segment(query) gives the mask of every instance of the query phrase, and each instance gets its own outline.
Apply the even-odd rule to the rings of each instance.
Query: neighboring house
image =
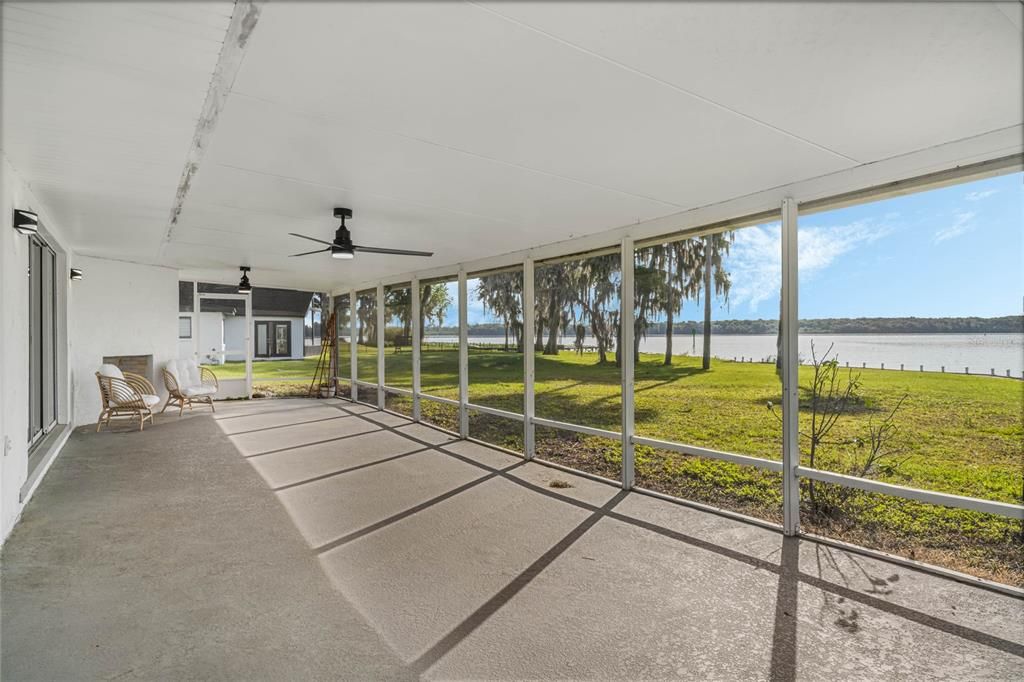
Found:
[[[244,303],[236,299],[205,299],[197,313],[194,306],[193,282],[179,282],[179,357],[190,359],[197,350],[201,364],[220,364],[225,361],[243,361],[245,345],[245,314]],[[281,289],[254,287],[252,293],[252,305],[254,360],[287,359],[302,359],[304,355],[304,323],[313,294],[309,292]],[[200,293],[237,293],[237,289],[230,286],[200,283],[198,289]]]

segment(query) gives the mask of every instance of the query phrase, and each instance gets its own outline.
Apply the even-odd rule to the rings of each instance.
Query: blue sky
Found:
[[[799,222],[800,317],[993,316],[1021,314],[1024,291],[1024,174],[1017,173],[802,217]],[[734,282],[728,310],[719,301],[714,314],[718,318],[777,318],[780,266],[778,225],[741,229],[727,263]]]
[[[840,317],[965,316],[989,317],[1021,314],[1024,286],[1024,174],[1016,173],[802,217],[799,222],[800,318]],[[779,223],[775,223],[740,229],[726,263],[733,281],[729,304],[716,300],[713,314],[716,319],[777,319],[781,268]],[[469,281],[469,324],[495,321],[473,297],[474,281]],[[697,302],[686,302],[681,318],[698,319],[703,315]],[[457,325],[457,309],[453,305],[446,316],[447,325]],[[457,284],[448,284],[453,300],[457,300]]]

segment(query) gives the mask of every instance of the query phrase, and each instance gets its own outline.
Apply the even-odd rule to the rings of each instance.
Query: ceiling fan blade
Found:
[[[300,234],[294,233],[288,233],[289,235],[299,237],[305,239],[323,244],[329,246],[333,246],[332,242],[330,242]]]
[[[305,252],[296,254],[292,254],[288,257],[295,257],[321,253],[329,251],[331,247],[326,247],[328,248],[319,249],[312,251]]]
[[[429,252],[408,250],[384,248],[361,246],[354,245],[353,249],[360,252],[395,255],[417,256],[428,257],[432,256],[434,252]]]

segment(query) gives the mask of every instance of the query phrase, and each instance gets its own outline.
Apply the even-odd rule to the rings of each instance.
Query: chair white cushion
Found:
[[[202,385],[200,371],[197,364],[193,361],[185,359],[167,361],[166,368],[178,384],[183,393],[187,388],[198,387]]]
[[[159,404],[161,400],[158,396],[146,394],[142,394],[142,398],[144,402],[147,407],[151,408]]]
[[[120,368],[112,364],[102,364],[99,369],[100,376],[111,377],[121,379],[125,378]]]
[[[179,388],[183,385],[179,369],[179,360],[169,360],[166,365],[165,368],[169,374],[173,377],[174,381],[178,384]]]
[[[216,388],[212,386],[192,386],[183,389],[182,393],[188,397],[194,397],[208,395],[212,395],[216,393]]]
[[[197,387],[202,387],[202,376],[199,367],[196,363],[190,363],[189,368],[189,374],[192,386]]]
[[[197,364],[194,361],[180,358],[177,362],[178,372],[177,374],[179,383],[182,389],[201,385],[200,374]]]

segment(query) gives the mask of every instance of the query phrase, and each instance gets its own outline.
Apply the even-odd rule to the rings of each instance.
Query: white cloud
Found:
[[[735,233],[735,242],[732,247],[726,263],[732,282],[730,297],[731,302],[739,306],[747,305],[750,310],[756,310],[759,304],[766,300],[778,298],[781,279],[781,229],[779,224],[743,228]]]
[[[747,305],[752,312],[764,301],[778,299],[781,282],[781,228],[779,224],[752,227],[739,230],[728,260],[728,268],[732,278],[731,301],[737,305]],[[798,235],[800,278],[805,281],[831,266],[840,257],[856,249],[873,243],[891,233],[894,229],[889,223],[864,220],[845,225],[825,226],[813,226],[800,229]]]
[[[972,191],[965,195],[965,200],[970,201],[979,201],[997,193],[999,191],[995,189],[988,189],[990,190],[978,191]]]
[[[956,214],[953,224],[936,232],[934,238],[934,243],[940,243],[958,237],[975,229],[976,226],[973,220],[977,213],[968,211]]]
[[[869,245],[891,233],[892,229],[887,223],[877,224],[870,221],[862,220],[848,225],[821,227],[810,227],[799,231],[799,264],[801,276],[805,276],[827,268],[840,256],[861,246]]]

